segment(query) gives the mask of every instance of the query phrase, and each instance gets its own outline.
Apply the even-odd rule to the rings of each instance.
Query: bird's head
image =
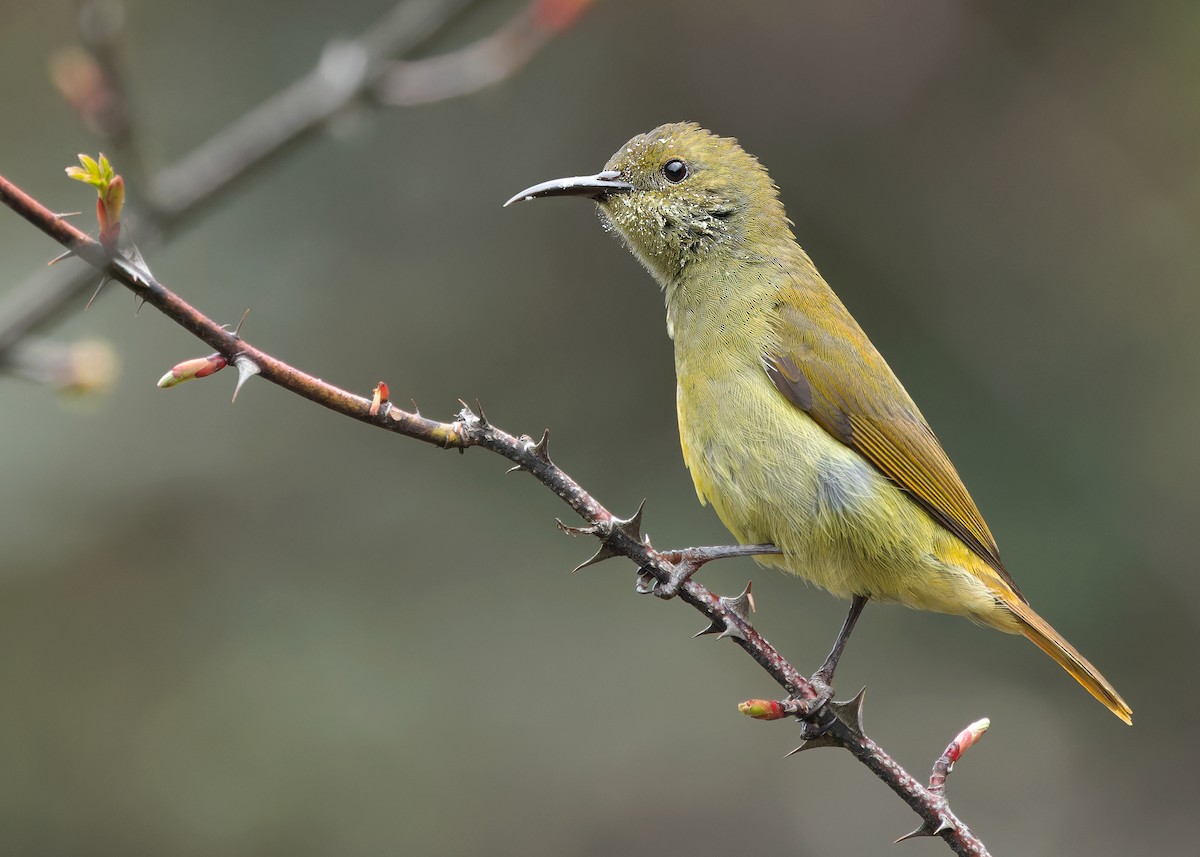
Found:
[[[713,263],[724,265],[735,259],[757,256],[766,241],[792,236],[777,190],[765,169],[732,138],[719,137],[693,123],[666,124],[631,139],[612,156],[600,174],[547,181],[520,192],[505,204],[542,197],[570,195],[587,197],[597,201],[605,227],[615,231],[665,288],[695,266]]]

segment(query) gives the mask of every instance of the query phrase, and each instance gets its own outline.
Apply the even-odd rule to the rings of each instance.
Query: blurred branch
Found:
[[[149,182],[133,185],[134,190],[150,189],[131,201],[142,203],[142,217],[135,221],[140,246],[149,250],[226,191],[241,185],[245,177],[314,137],[327,122],[355,104],[383,104],[376,91],[401,78],[411,103],[427,103],[472,93],[514,73],[552,38],[572,25],[593,0],[533,0],[495,34],[451,54],[398,65],[395,60],[419,49],[483,0],[410,0],[401,3],[356,39],[329,42],[314,69],[260,104],[174,163],[158,171]],[[113,44],[121,20],[114,0],[84,0],[80,23],[90,54],[77,50],[61,54],[52,64],[52,77],[88,126],[130,153],[137,150]],[[61,267],[29,277],[0,303],[0,368],[12,348],[31,332],[55,320],[93,285],[86,271]],[[453,85],[444,85],[431,71],[447,74]],[[492,70],[481,74],[481,63]]]
[[[149,201],[158,227],[169,228],[234,185],[239,177],[272,161],[323,128],[328,121],[370,93],[372,85],[386,69],[388,59],[421,48],[460,15],[482,0],[413,0],[397,5],[390,13],[355,40],[333,40],[324,48],[315,68],[238,119],[154,177]]]
[[[453,422],[440,422],[394,407],[384,400],[386,385],[377,385],[373,400],[345,391],[299,370],[244,341],[238,332],[229,332],[159,283],[141,261],[140,254],[110,256],[103,246],[0,176],[0,201],[99,271],[105,279],[115,280],[217,351],[219,356],[239,369],[239,387],[254,374],[345,416],[445,448],[482,447],[506,458],[550,489],[587,522],[584,528],[565,528],[568,532],[597,536],[602,547],[585,565],[618,555],[632,559],[639,571],[639,591],[679,598],[707,617],[710,623],[702,632],[731,638],[788,693],[788,700],[760,705],[774,713],[759,719],[800,718],[806,740],[797,750],[826,746],[843,747],[877,776],[920,816],[922,825],[909,836],[941,836],[957,855],[987,855],[986,848],[951,811],[944,792],[945,777],[954,761],[983,731],[968,739],[972,726],[959,735],[937,763],[929,789],[923,786],[864,733],[861,721],[862,693],[849,703],[813,704],[817,691],[747,620],[752,605],[748,590],[735,598],[720,597],[687,576],[694,568],[679,568],[707,551],[712,559],[728,553],[766,552],[770,546],[657,552],[641,533],[642,509],[628,519],[617,518],[552,461],[548,454],[548,431],[537,443],[527,436],[516,437],[490,424],[479,407],[478,415],[465,405]]]
[[[594,0],[539,0],[528,5],[507,24],[491,35],[457,51],[417,61],[398,61],[391,63],[375,84],[374,94],[381,103],[396,106],[413,106],[452,98],[479,91],[502,82],[524,66],[544,45],[575,22]]]
[[[101,340],[84,340],[68,343],[34,337],[30,337],[10,352],[8,368],[13,375],[69,394],[83,394],[105,391],[113,385],[119,372],[119,361],[112,346]]]
[[[51,57],[50,72],[52,80],[70,106],[74,108],[85,127],[99,137],[105,150],[123,165],[123,172],[133,185],[145,187],[148,173],[132,116],[121,54],[121,42],[124,35],[124,9],[119,0],[80,0],[78,15],[78,29],[82,47],[71,47],[58,51]]]

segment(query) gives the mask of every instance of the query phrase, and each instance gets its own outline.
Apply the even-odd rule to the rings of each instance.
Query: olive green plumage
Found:
[[[573,194],[596,198],[605,226],[619,236],[665,290],[668,331],[674,342],[681,445],[700,499],[709,502],[740,543],[775,543],[784,553],[760,558],[845,597],[860,596],[963,616],[1010,633],[1023,633],[1062,665],[1118,717],[1130,723],[1131,710],[1095,668],[1033,612],[1003,566],[995,540],[939,442],[898,379],[795,240],[777,190],[762,165],[737,144],[690,123],[664,125],[627,142],[597,176],[546,182],[513,198]]]

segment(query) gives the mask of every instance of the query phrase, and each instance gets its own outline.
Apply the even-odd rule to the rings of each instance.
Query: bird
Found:
[[[523,190],[504,204],[554,196],[576,196],[595,201],[605,230],[617,235],[659,284],[665,297],[667,330],[674,347],[679,432],[683,456],[701,503],[709,503],[739,544],[773,544],[780,553],[755,557],[761,564],[778,566],[852,603],[829,656],[812,678],[823,702],[831,698],[834,671],[864,605],[871,600],[966,617],[979,624],[1028,638],[1121,720],[1132,726],[1132,709],[1100,672],[1033,610],[1001,560],[997,543],[945,451],[905,388],[797,241],[777,188],[763,165],[733,138],[719,136],[691,121],[662,125],[623,144],[599,173],[545,181]]]

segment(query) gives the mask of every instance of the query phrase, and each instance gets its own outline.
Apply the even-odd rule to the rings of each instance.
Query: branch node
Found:
[[[812,700],[797,700],[804,708],[795,715],[804,723],[805,729],[802,733],[805,738],[800,745],[784,756],[789,757],[803,751],[823,747],[841,747],[846,743],[831,730],[835,720],[841,722],[854,734],[860,737],[864,736],[862,712],[865,696],[865,686],[852,699],[845,701],[830,701],[809,710],[812,705]]]
[[[457,415],[457,419],[454,424],[456,433],[463,437],[468,438],[475,432],[487,429],[487,424],[480,419],[463,400],[459,399],[459,403],[463,406]],[[465,449],[460,446],[460,453],[465,454]]]
[[[344,40],[330,41],[323,50],[318,62],[317,71],[323,83],[328,84],[331,90],[339,95],[356,91],[362,87],[368,69],[369,59],[366,52],[358,42]]]

